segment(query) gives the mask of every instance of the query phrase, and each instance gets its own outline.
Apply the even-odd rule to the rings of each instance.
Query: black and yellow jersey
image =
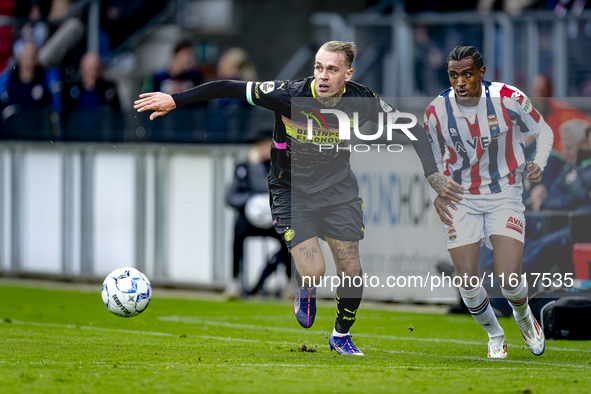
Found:
[[[274,111],[275,115],[274,139],[271,152],[272,162],[271,173],[277,178],[306,193],[314,193],[330,186],[348,177],[351,170],[349,162],[350,152],[350,140],[340,140],[338,118],[332,114],[321,114],[322,109],[337,109],[352,117],[353,112],[359,113],[359,126],[370,120],[377,121],[377,112],[384,111],[379,100],[369,88],[354,82],[346,82],[341,100],[333,106],[328,107],[315,98],[314,77],[292,81],[281,81],[251,82],[247,83],[246,92],[247,100],[250,104],[260,106]],[[308,136],[308,123],[310,119],[312,126],[312,137]],[[320,149],[321,145],[333,145],[332,149]],[[386,105],[387,111],[393,108]]]
[[[353,113],[357,114],[356,124],[361,126],[368,121],[378,122],[379,113],[394,111],[392,107],[377,97],[369,88],[352,81],[345,83],[342,97],[329,107],[315,96],[314,77],[294,81],[280,80],[262,82],[222,81],[208,83],[189,90],[172,95],[177,106],[205,100],[220,98],[231,98],[247,101],[251,104],[271,110],[275,115],[275,123],[271,156],[271,175],[281,182],[307,194],[316,193],[347,178],[351,174],[350,159],[350,140],[340,140],[338,117],[333,114],[323,114],[322,110],[338,110],[350,117],[350,127],[355,119]],[[426,134],[421,126],[410,129],[426,148],[418,152],[427,176],[437,170]],[[332,145],[334,149],[320,149],[320,145]],[[312,124],[312,136],[308,135],[308,123]]]

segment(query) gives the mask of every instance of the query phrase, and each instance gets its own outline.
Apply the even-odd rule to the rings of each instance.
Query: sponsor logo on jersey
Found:
[[[454,226],[453,226],[448,229],[448,239],[452,242],[454,242],[457,238],[457,234],[456,230]]]
[[[380,102],[381,106],[385,113],[386,112],[390,112],[394,109],[389,104],[380,99]]]
[[[510,216],[507,222],[506,228],[514,230],[520,233],[521,234],[523,234],[524,225],[522,221],[511,216]]]
[[[533,106],[529,98],[526,97],[522,102],[521,105],[523,112],[527,114],[531,112],[533,108]]]
[[[260,82],[258,82],[255,84],[255,88],[254,90],[255,94],[255,98],[258,99],[260,99],[260,92],[259,90]]]
[[[492,114],[488,115],[488,120],[489,128],[492,130],[497,130],[498,126],[498,121],[496,115]]]
[[[261,91],[265,94],[267,94],[271,92],[275,89],[275,82],[273,81],[266,81],[268,82],[263,82],[260,86]]]

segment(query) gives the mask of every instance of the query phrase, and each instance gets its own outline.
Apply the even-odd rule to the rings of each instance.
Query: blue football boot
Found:
[[[331,350],[335,350],[338,353],[344,355],[361,356],[365,356],[353,343],[351,339],[351,335],[345,335],[343,336],[333,336],[329,337],[329,343]]]
[[[294,303],[294,311],[296,318],[301,326],[305,328],[309,328],[313,325],[316,313],[316,287],[309,289],[302,288],[298,286],[296,291]]]

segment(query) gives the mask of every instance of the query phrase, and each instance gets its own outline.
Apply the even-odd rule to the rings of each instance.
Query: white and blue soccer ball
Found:
[[[101,294],[104,305],[109,311],[118,316],[123,317],[133,317],[143,312],[148,306],[150,302],[152,294],[152,290],[150,282],[146,276],[137,269],[129,267],[125,267],[114,270],[110,273],[103,282]]]

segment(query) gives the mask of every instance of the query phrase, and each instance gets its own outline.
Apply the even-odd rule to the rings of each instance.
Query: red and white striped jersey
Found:
[[[526,165],[524,135],[536,136],[547,126],[543,118],[536,110],[529,99],[517,88],[498,82],[483,81],[482,94],[477,107],[475,117],[469,119],[463,116],[457,105],[453,89],[446,90],[427,107],[424,118],[424,128],[428,133],[434,155],[440,171],[462,185],[473,195],[499,193],[508,186],[521,182],[521,173]]]

